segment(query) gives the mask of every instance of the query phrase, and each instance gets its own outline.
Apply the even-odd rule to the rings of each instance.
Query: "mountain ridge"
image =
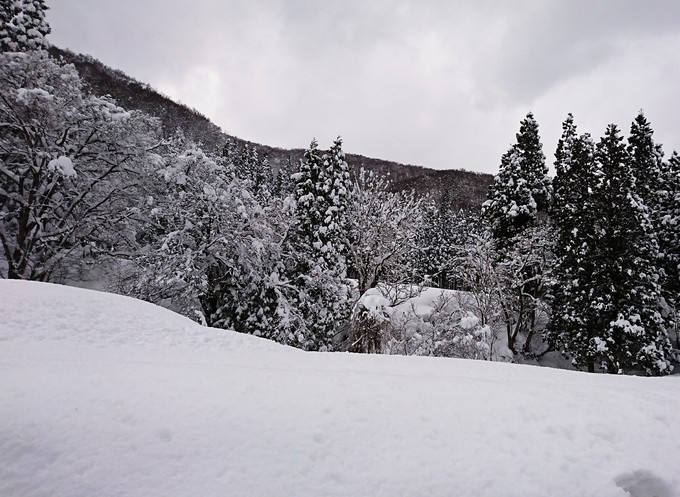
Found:
[[[51,55],[75,66],[90,93],[101,95],[110,95],[123,107],[130,110],[139,110],[159,119],[165,136],[171,136],[179,127],[187,137],[211,152],[219,152],[228,140],[238,149],[246,145],[256,147],[260,153],[266,155],[273,170],[299,162],[304,152],[303,148],[285,149],[261,144],[228,134],[197,110],[177,102],[145,83],[141,82],[121,71],[110,67],[91,56],[75,53],[67,49],[51,46],[49,50]],[[413,190],[418,195],[431,197],[439,205],[448,189],[449,208],[454,209],[478,210],[485,198],[488,188],[493,179],[492,175],[459,169],[437,170],[421,166],[368,157],[358,154],[346,153],[346,159],[354,173],[362,168],[390,177],[393,190]]]

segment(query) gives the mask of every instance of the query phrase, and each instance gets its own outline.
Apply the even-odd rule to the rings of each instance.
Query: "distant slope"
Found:
[[[302,156],[304,149],[283,149],[255,143],[227,134],[198,111],[176,102],[155,90],[147,84],[140,82],[120,71],[111,68],[90,56],[78,54],[54,46],[49,49],[52,55],[74,65],[91,92],[98,95],[110,95],[125,108],[139,110],[160,119],[166,137],[180,127],[186,136],[210,151],[218,151],[228,139],[239,149],[247,143],[255,145],[262,153],[266,154],[273,168],[277,169],[289,163],[296,164]],[[429,195],[439,202],[445,189],[449,189],[452,200],[451,206],[456,209],[478,209],[492,180],[491,175],[460,170],[449,170],[441,171],[353,154],[347,154],[347,161],[354,172],[362,168],[382,174],[390,174],[395,190],[412,190],[421,195]],[[306,140],[312,137],[301,137],[301,144],[306,145]]]

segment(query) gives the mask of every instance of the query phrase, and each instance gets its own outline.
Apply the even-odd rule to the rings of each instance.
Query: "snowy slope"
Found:
[[[680,377],[650,378],[606,376],[497,363],[411,357],[305,353],[248,336],[201,327],[164,309],[123,297],[72,288],[26,282],[0,281],[0,497],[214,496],[474,496],[680,496]]]

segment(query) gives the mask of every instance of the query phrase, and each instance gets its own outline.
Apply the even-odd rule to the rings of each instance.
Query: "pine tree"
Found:
[[[679,183],[676,154],[668,163],[663,160],[663,151],[661,145],[654,142],[652,127],[641,110],[631,126],[627,150],[631,158],[632,173],[635,177],[636,191],[647,208],[650,221],[659,245],[658,265],[662,268],[661,282],[664,295],[670,305],[674,306],[677,300],[679,284],[678,279],[677,260],[678,248],[675,225],[668,222],[675,203],[675,195],[678,190]]]
[[[552,215],[557,234],[554,300],[552,319],[546,334],[547,340],[571,357],[575,365],[594,371],[597,363],[610,373],[640,369],[649,374],[666,374],[670,372],[670,345],[659,308],[660,299],[659,272],[656,266],[658,246],[648,209],[636,191],[636,179],[632,166],[637,161],[623,143],[616,126],[611,124],[594,150],[587,134],[578,138],[570,115],[564,125],[564,132],[556,153],[556,175]]]
[[[636,192],[644,203],[650,210],[654,218],[658,210],[659,194],[663,187],[663,152],[661,146],[653,141],[653,129],[641,110],[632,123],[627,149],[630,156],[631,166],[631,171],[635,179],[635,186]],[[651,219],[657,229],[658,219]]]
[[[499,247],[503,248],[507,246],[513,238],[529,227],[535,225],[537,218],[537,205],[531,193],[531,189],[522,176],[521,165],[521,157],[516,147],[511,147],[502,157],[499,172],[495,177],[489,193],[488,200],[483,204],[482,213],[483,218],[489,222],[492,234]]]
[[[603,180],[597,193],[598,205],[602,224],[600,228],[602,234],[600,255],[594,279],[597,283],[594,295],[600,295],[602,312],[611,318],[602,340],[596,341],[609,372],[617,372],[640,367],[648,374],[670,373],[670,345],[659,309],[660,294],[659,273],[656,267],[658,245],[649,216],[649,211],[635,191],[635,177],[630,166],[631,158],[622,142],[615,125],[610,125],[597,147],[596,158],[601,166]]]
[[[519,132],[516,136],[517,143],[516,147],[521,158],[521,167],[522,177],[530,190],[538,212],[547,212],[551,193],[550,180],[548,176],[548,168],[546,164],[538,131],[538,125],[532,113],[530,111],[521,123]]]
[[[538,130],[538,125],[530,112],[521,123],[519,132],[516,136],[517,142],[502,156],[500,168],[482,210],[483,216],[490,224],[492,233],[500,249],[507,247],[512,239],[526,229],[537,224],[539,212],[547,212],[550,195],[550,182]]]
[[[45,49],[49,46],[45,37],[50,33],[51,29],[45,19],[45,12],[47,8],[44,0],[0,0],[0,52],[14,52]]]
[[[348,198],[351,186],[348,168],[342,149],[342,142],[339,137],[326,155],[321,153],[314,139],[300,164],[300,170],[292,177],[296,184],[294,196],[297,204],[297,222],[295,231],[290,240],[291,249],[295,254],[293,267],[289,268],[291,279],[299,290],[298,307],[307,327],[302,347],[311,350],[327,350],[333,348],[333,339],[339,332],[349,315],[348,288],[345,281],[346,273],[346,248],[345,244],[347,225],[346,215]]]
[[[284,197],[293,192],[294,186],[291,176],[294,168],[289,158],[284,165],[281,165],[274,175],[272,182],[271,194],[277,197]]]
[[[668,161],[663,163],[661,177],[663,187],[659,193],[659,214],[657,218],[659,225],[657,233],[659,242],[659,262],[664,271],[664,277],[662,283],[665,298],[672,309],[676,309],[680,302],[680,156],[675,151]]]
[[[551,186],[536,122],[532,113],[528,113],[520,125],[520,129],[516,136],[517,142],[502,156],[500,169],[489,191],[488,199],[482,206],[482,217],[489,225],[499,258],[497,263],[510,267],[520,263],[521,271],[510,271],[514,277],[507,279],[508,286],[505,290],[508,302],[513,302],[514,309],[506,308],[504,312],[508,338],[508,346],[514,352],[514,339],[520,330],[529,338],[533,335],[537,321],[537,308],[544,295],[542,243],[537,246],[537,253],[525,250],[513,250],[514,246],[529,248],[528,240],[536,237],[535,229],[539,224],[539,213],[547,212],[551,194]],[[531,344],[527,338],[524,351],[528,353]]]
[[[552,317],[544,336],[551,346],[567,352],[577,366],[586,366],[593,372],[598,351],[592,340],[599,329],[605,326],[605,322],[598,322],[600,311],[593,305],[590,275],[594,273],[599,240],[596,225],[597,212],[592,193],[598,184],[601,175],[594,158],[595,146],[588,134],[578,136],[573,117],[570,113],[563,125],[563,133],[557,147],[555,165],[556,175],[553,181],[553,191],[551,214],[556,240],[554,247],[555,261],[553,272],[554,282],[553,286]]]
[[[443,201],[439,208],[432,204],[425,204],[423,208],[424,213],[421,227],[418,231],[416,241],[420,253],[416,260],[416,271],[421,278],[428,277],[436,287],[452,289],[461,287],[462,282],[457,279],[455,261],[463,255],[464,247],[470,235],[477,230],[479,224],[479,215],[463,211],[453,212],[450,207],[451,203]]]
[[[234,168],[236,176],[246,181],[249,190],[257,196],[261,200],[266,201],[270,195],[271,191],[271,176],[272,174],[267,157],[260,157],[257,148],[246,143],[242,151],[234,160]]]

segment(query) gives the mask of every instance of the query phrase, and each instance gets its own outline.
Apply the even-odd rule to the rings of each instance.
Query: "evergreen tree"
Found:
[[[539,212],[547,212],[551,191],[551,186],[536,122],[531,112],[521,123],[519,132],[516,136],[517,142],[502,156],[500,169],[489,191],[488,199],[482,206],[482,217],[488,224],[497,249],[498,263],[510,267],[518,266],[520,270],[511,270],[512,278],[506,279],[508,286],[505,290],[508,295],[507,302],[513,302],[512,309],[506,307],[504,314],[509,340],[509,348],[514,351],[514,338],[520,330],[529,338],[533,335],[537,321],[538,304],[544,297],[542,243],[535,254],[530,250],[513,250],[513,247],[532,247],[528,240],[535,238],[535,228],[539,223]],[[530,341],[526,340],[525,351],[529,353]],[[524,329],[518,330],[520,324]]]
[[[45,37],[51,32],[50,27],[45,19],[45,12],[47,8],[44,0],[0,0],[0,52],[14,52],[47,49],[48,43]]]
[[[547,337],[571,357],[577,366],[587,366],[592,372],[597,362],[607,371],[614,373],[641,368],[648,374],[666,374],[670,372],[670,345],[658,307],[660,299],[659,275],[655,264],[658,247],[647,208],[635,191],[635,178],[631,166],[632,160],[615,125],[610,125],[592,155],[587,137],[576,138],[573,122],[565,122],[565,132],[558,148],[557,159],[556,199],[553,210],[558,236],[557,286],[553,318]]]
[[[311,350],[327,350],[333,347],[333,339],[341,330],[349,315],[348,287],[345,281],[346,273],[346,238],[347,222],[346,217],[348,198],[351,186],[347,163],[345,162],[341,139],[339,137],[326,155],[321,153],[314,139],[300,164],[300,170],[292,176],[295,183],[295,198],[297,206],[297,219],[295,231],[290,238],[291,249],[294,254],[293,265],[289,267],[291,279],[299,290],[297,305],[307,329],[302,347]]]
[[[567,352],[577,366],[587,366],[590,371],[594,371],[597,352],[593,339],[601,328],[607,326],[605,321],[598,322],[600,313],[592,299],[591,276],[595,270],[599,239],[596,223],[598,213],[592,193],[602,177],[595,161],[595,146],[588,134],[578,136],[573,117],[570,113],[563,125],[563,133],[557,148],[555,165],[556,175],[553,181],[553,191],[551,215],[556,240],[554,245],[555,261],[553,272],[554,280],[552,291],[552,316],[544,336],[550,345]]]
[[[292,172],[294,168],[289,158],[284,165],[281,165],[274,175],[272,182],[272,186],[271,191],[272,195],[279,197],[284,197],[293,192],[294,188],[294,184],[291,178]]]
[[[516,136],[517,143],[516,148],[521,158],[521,177],[526,183],[531,192],[531,196],[536,204],[536,208],[537,212],[547,212],[550,199],[551,192],[550,180],[548,176],[548,168],[546,164],[538,131],[538,124],[530,111],[521,123],[519,132]]]
[[[663,269],[661,276],[662,289],[669,304],[674,307],[677,299],[679,285],[678,280],[677,260],[678,248],[675,225],[668,222],[675,204],[675,195],[678,190],[678,181],[677,156],[672,157],[669,162],[664,162],[662,146],[654,142],[652,127],[641,111],[632,123],[627,149],[631,159],[632,172],[635,178],[636,191],[647,208],[650,221],[659,245],[658,265]]]
[[[676,309],[680,301],[680,156],[675,151],[669,160],[662,164],[662,183],[663,187],[659,193],[659,214],[657,218],[659,225],[657,229],[660,250],[659,261],[664,271],[662,286],[666,300],[672,309]]]
[[[529,227],[535,225],[537,217],[537,205],[531,194],[531,189],[521,175],[521,158],[517,149],[513,146],[502,156],[500,168],[489,191],[488,199],[482,206],[482,217],[489,223],[491,232],[497,244],[501,248],[507,247],[510,240]]]
[[[482,209],[483,217],[489,222],[492,234],[500,249],[506,248],[512,239],[526,229],[537,224],[538,212],[547,212],[550,195],[550,182],[536,122],[531,112],[521,123],[519,132],[516,136],[517,142],[502,157],[499,171],[489,192],[488,198]]]
[[[259,155],[257,148],[246,143],[240,155],[234,159],[234,168],[236,176],[246,181],[249,189],[253,193],[261,200],[265,200],[269,197],[271,188],[271,169],[267,158]]]
[[[641,110],[633,122],[628,140],[627,152],[630,154],[631,171],[635,179],[635,186],[636,192],[644,203],[650,210],[653,218],[658,211],[659,194],[662,189],[663,155],[661,145],[655,143],[653,139],[653,129]],[[656,219],[651,220],[656,224]]]
[[[593,340],[604,361],[609,372],[618,372],[640,367],[648,374],[670,373],[670,345],[659,309],[660,296],[659,273],[656,267],[658,245],[649,216],[649,211],[635,191],[635,178],[631,166],[631,158],[626,149],[615,125],[610,125],[596,148],[596,159],[602,169],[602,181],[596,195],[596,207],[600,217],[600,248],[593,278],[595,283],[593,295],[597,298],[602,315],[609,318],[609,323],[603,330],[603,337]]]
[[[479,226],[479,216],[462,210],[455,212],[450,209],[451,202],[443,202],[438,209],[433,203],[424,205],[423,220],[417,234],[416,242],[420,253],[416,261],[416,271],[421,278],[428,277],[433,285],[443,288],[462,288],[463,283],[457,277],[455,261],[462,256],[469,236],[477,231]]]

